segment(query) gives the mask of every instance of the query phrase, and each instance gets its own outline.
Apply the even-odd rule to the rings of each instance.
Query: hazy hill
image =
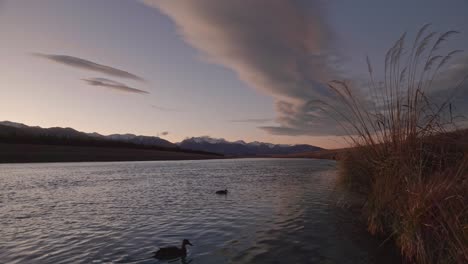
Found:
[[[19,123],[4,121],[0,123],[0,140],[5,141],[13,141],[17,143],[35,143],[56,144],[60,144],[97,145],[112,145],[112,141],[118,144],[125,143],[129,143],[121,146],[130,147],[133,145],[140,145],[148,147],[154,147],[172,149],[178,149],[178,146],[168,141],[158,137],[144,136],[139,136],[131,134],[115,134],[107,136],[96,133],[84,133],[71,128],[51,127],[53,128],[43,128],[35,126],[29,126]]]
[[[158,137],[152,136],[145,136],[130,134],[114,134],[106,136],[101,135],[96,133],[90,133],[92,134],[87,134],[96,137],[101,137],[106,139],[124,142],[148,146],[157,146],[169,148],[177,148],[177,145],[164,139]]]

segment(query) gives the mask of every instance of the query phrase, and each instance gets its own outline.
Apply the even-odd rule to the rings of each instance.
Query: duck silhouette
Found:
[[[179,248],[175,246],[160,248],[158,251],[154,252],[154,258],[159,259],[172,259],[184,257],[187,255],[187,251],[186,246],[187,245],[193,246],[189,240],[185,239],[182,242],[181,248]]]
[[[227,195],[228,194],[228,190],[226,189],[224,190],[220,190],[216,191],[216,194],[223,195]]]

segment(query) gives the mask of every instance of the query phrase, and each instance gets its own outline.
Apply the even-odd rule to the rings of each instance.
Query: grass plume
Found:
[[[427,24],[420,28],[409,51],[405,51],[406,33],[402,35],[388,51],[385,57],[383,82],[376,82],[372,65],[368,57],[367,64],[370,77],[369,93],[373,99],[372,104],[362,102],[353,92],[347,83],[342,81],[331,81],[329,86],[336,96],[335,98],[343,108],[332,108],[339,123],[347,132],[349,140],[354,146],[340,158],[340,182],[344,187],[357,191],[366,197],[363,212],[366,217],[369,231],[374,234],[384,234],[392,238],[408,261],[416,263],[468,263],[468,158],[466,154],[468,150],[468,132],[464,130],[456,130],[450,97],[440,103],[433,103],[428,95],[433,82],[450,59],[461,51],[456,50],[443,54],[438,54],[442,43],[459,32],[455,31],[442,32],[437,39],[437,33],[429,31],[431,25]],[[458,83],[454,90],[460,89],[466,78]],[[325,104],[329,108],[337,103]]]

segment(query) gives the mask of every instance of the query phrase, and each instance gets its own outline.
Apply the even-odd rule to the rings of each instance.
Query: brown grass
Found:
[[[394,241],[409,262],[420,263],[468,263],[468,161],[466,144],[468,137],[468,132],[456,130],[456,118],[453,114],[450,95],[445,101],[434,104],[427,95],[434,80],[448,62],[458,51],[452,51],[442,55],[437,55],[441,45],[447,38],[459,32],[451,31],[440,34],[436,39],[436,33],[428,31],[430,25],[424,25],[417,34],[409,50],[405,50],[406,33],[386,53],[384,81],[380,83],[375,82],[371,62],[367,59],[370,76],[369,94],[371,94],[375,103],[363,102],[353,93],[346,82],[334,81],[329,85],[340,105],[344,105],[346,109],[333,107],[334,103],[323,103],[327,109],[334,109],[338,121],[346,131],[353,146],[340,160],[341,175],[340,185],[365,195],[366,201],[362,211],[366,216],[369,231],[374,234],[385,234]],[[464,78],[455,89],[460,89]]]

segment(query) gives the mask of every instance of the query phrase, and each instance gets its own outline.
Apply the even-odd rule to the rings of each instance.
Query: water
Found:
[[[335,166],[334,161],[326,161],[299,159],[240,159],[234,160],[134,162],[106,163],[68,163],[0,165],[0,263],[162,263],[149,257],[158,246],[179,245],[182,239],[187,238],[195,245],[189,249],[188,258],[170,263],[348,263],[394,263],[398,261],[380,242],[369,236],[361,225],[355,224],[354,216],[336,206],[336,194],[334,190]],[[227,196],[215,195],[215,191],[226,187],[230,190]]]

